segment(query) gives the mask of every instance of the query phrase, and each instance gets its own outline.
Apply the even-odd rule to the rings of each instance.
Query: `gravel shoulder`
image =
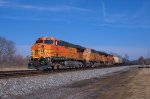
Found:
[[[80,81],[75,82],[71,84],[66,85],[54,88],[55,89],[50,89],[48,88],[44,90],[38,90],[31,94],[29,94],[24,98],[33,99],[75,99],[149,99],[150,97],[150,69],[144,68],[140,69],[136,68],[128,71],[120,72],[114,74],[101,77],[97,77]],[[36,94],[36,93],[40,93],[41,94]]]
[[[97,81],[97,80],[109,75],[121,73],[130,70],[134,67],[137,67],[135,66],[124,66],[122,67],[118,67],[99,69],[87,70],[81,71],[69,72],[53,74],[44,75],[29,77],[16,78],[6,79],[0,79],[0,98],[5,99],[5,98],[9,99],[16,98],[38,99],[46,99],[52,98],[50,99],[63,98],[64,96],[64,99],[77,98],[83,98],[79,96],[81,95],[79,94],[75,94],[79,92],[84,93],[88,89],[84,89],[81,91],[78,89],[85,87],[81,87],[81,85],[87,86],[89,85],[93,85],[95,83],[92,81]],[[79,81],[79,86],[78,88],[78,84],[72,84],[77,86],[75,87],[70,87],[72,88],[68,87],[71,86],[70,84],[77,82]],[[82,83],[82,81],[84,82],[84,80],[86,80],[85,82],[89,82],[89,83]],[[110,86],[110,83],[108,83],[108,86]],[[90,90],[93,87],[89,87]],[[88,93],[89,94],[87,91],[86,97]],[[91,79],[93,80],[88,80]],[[83,97],[84,99],[84,94]],[[102,82],[101,84],[103,84]]]

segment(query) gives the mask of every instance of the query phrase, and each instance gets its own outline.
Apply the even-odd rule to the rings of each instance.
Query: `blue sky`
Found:
[[[149,20],[150,14],[150,0],[0,0],[0,36],[1,36],[14,41],[16,43],[18,52],[19,53],[25,56],[30,54],[30,46],[34,43],[36,38],[43,36],[50,36],[76,44],[82,45],[86,47],[90,47],[99,50],[103,50],[107,52],[114,52],[124,56],[124,54],[128,54],[131,60],[136,59],[140,56],[144,56],[147,57],[148,50],[150,50],[150,18]]]

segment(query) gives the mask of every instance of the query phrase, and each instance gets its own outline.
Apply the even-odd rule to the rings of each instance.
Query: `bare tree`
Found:
[[[16,50],[15,43],[11,41],[4,39],[6,38],[0,37],[0,63],[6,62],[10,61],[13,56],[14,55]]]
[[[4,61],[3,60],[3,58],[5,51],[5,47],[6,39],[1,37],[0,38],[0,62]]]
[[[3,62],[5,58],[6,54],[6,51],[7,47],[6,49],[7,41],[5,38],[1,37],[0,38],[0,62]]]
[[[6,56],[8,60],[6,61],[10,61],[14,54],[15,54],[16,50],[15,43],[11,41],[8,41],[7,44],[7,48],[6,53],[7,55]]]
[[[2,37],[0,37],[0,67],[2,65],[11,67],[12,66],[24,66],[28,63],[27,62],[26,58],[25,58],[18,54],[16,54],[16,47],[14,42],[6,39]]]
[[[124,57],[125,60],[129,60],[129,58],[128,54],[125,54]]]

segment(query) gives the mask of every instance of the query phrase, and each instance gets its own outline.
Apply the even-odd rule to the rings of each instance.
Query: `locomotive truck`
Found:
[[[50,68],[53,69],[72,68],[90,67],[101,66],[108,66],[116,64],[120,64],[122,63],[121,58],[112,55],[101,51],[97,51],[93,49],[89,48],[86,48],[82,46],[69,43],[65,41],[59,40],[55,38],[51,37],[39,37],[41,38],[37,38],[35,44],[32,46],[31,51],[31,56],[28,63],[28,67],[29,69],[33,69],[42,70]]]

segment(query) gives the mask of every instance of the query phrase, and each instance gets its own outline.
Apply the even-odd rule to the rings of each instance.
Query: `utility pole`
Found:
[[[149,44],[147,52],[147,59],[145,59],[145,64],[149,64],[150,62],[149,63],[150,57],[150,48],[149,50],[150,46]]]
[[[150,49],[149,48],[150,46],[148,46],[147,57],[147,59],[149,59]]]
[[[147,60],[149,57],[149,50],[147,50]]]

